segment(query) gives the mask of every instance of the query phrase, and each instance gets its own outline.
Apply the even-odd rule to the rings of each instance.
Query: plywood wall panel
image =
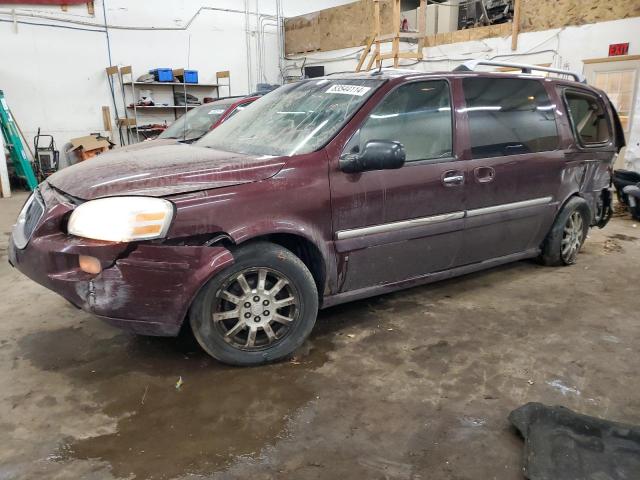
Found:
[[[373,0],[360,0],[352,3],[293,18],[287,19],[285,23],[285,49],[288,54],[320,50],[325,51],[364,45],[373,30]],[[380,0],[381,24],[382,34],[392,33],[392,0]]]
[[[285,49],[288,54],[316,51],[327,51],[364,45],[373,28],[373,0],[359,0],[359,1],[298,17],[287,19],[285,23]],[[640,0],[522,0],[522,26],[521,31],[536,31],[640,16]],[[427,44],[447,43],[509,35],[510,27],[499,25],[469,30],[470,34],[454,31],[452,35],[437,35],[435,39],[428,39]],[[382,28],[382,34],[392,33],[392,0],[380,0]]]
[[[522,12],[522,31],[536,31],[575,25],[580,25],[640,16],[640,0],[611,0],[607,1],[593,0],[523,0],[521,4]]]

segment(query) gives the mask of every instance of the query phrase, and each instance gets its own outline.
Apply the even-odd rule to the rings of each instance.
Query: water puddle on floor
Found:
[[[97,339],[78,327],[37,333],[25,337],[19,342],[23,357],[40,369],[65,374],[77,388],[91,392],[97,406],[77,406],[90,414],[105,414],[118,419],[117,430],[113,433],[78,439],[70,438],[51,456],[59,461],[74,459],[96,459],[108,462],[116,477],[155,478],[172,478],[180,475],[210,473],[222,469],[237,457],[257,455],[263,448],[286,434],[287,421],[316,396],[310,381],[314,370],[323,364],[332,345],[327,335],[315,334],[292,361],[254,368],[235,368],[225,366],[208,357],[189,338],[177,339],[138,337],[124,333],[108,339]],[[68,398],[57,401],[75,401]]]

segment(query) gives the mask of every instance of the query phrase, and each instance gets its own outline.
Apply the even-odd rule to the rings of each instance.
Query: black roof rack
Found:
[[[559,74],[573,77],[575,81],[582,83],[587,83],[585,77],[581,74],[571,71],[533,65],[516,63],[487,60],[470,60],[463,63],[453,71],[475,71],[479,65],[505,67],[519,69],[526,74],[531,74],[533,70]]]

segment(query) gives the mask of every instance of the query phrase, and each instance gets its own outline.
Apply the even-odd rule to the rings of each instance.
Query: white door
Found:
[[[610,57],[601,59],[585,60],[584,73],[589,83],[605,91],[614,105],[619,115],[628,145],[632,144],[640,139],[640,108],[637,96],[638,85],[640,81],[640,56],[621,56],[619,57]],[[614,168],[624,168],[625,164],[624,160],[625,152],[623,151],[617,160]],[[629,151],[630,156],[636,157],[639,153]]]

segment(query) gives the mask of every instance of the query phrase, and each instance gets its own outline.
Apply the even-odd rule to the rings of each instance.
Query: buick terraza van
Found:
[[[220,361],[238,365],[253,365],[284,358],[301,345],[313,328],[318,309],[537,256],[546,265],[573,265],[590,227],[603,227],[611,216],[611,165],[624,142],[617,114],[604,93],[584,83],[578,74],[550,77],[519,65],[523,73],[492,73],[472,62],[451,72],[431,73],[392,70],[336,75],[289,84],[261,98],[192,145],[175,144],[110,153],[60,171],[43,182],[23,206],[8,247],[11,264],[32,279],[109,323],[140,334],[175,336],[187,321],[204,350]]]

